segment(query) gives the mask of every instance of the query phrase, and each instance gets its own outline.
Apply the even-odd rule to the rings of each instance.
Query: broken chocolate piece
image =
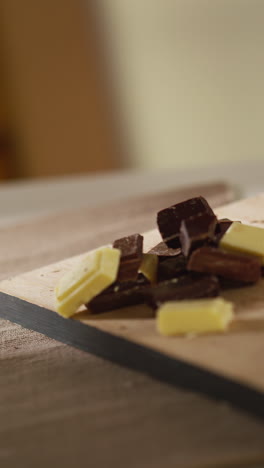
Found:
[[[203,298],[210,297],[216,297],[219,293],[219,283],[217,277],[210,275],[204,275],[197,277],[192,277],[191,275],[160,283],[154,287],[151,287],[144,292],[147,304],[156,309],[161,304],[168,301]]]
[[[225,233],[231,225],[234,222],[226,218],[224,218],[219,220],[218,220],[215,231],[215,239],[216,243],[220,243],[219,242]]]
[[[169,302],[162,305],[157,312],[157,328],[162,335],[171,336],[181,334],[195,333],[196,334],[202,333],[221,332],[226,330],[228,325],[233,317],[233,304],[221,298],[217,298],[207,299],[176,301]]]
[[[251,283],[247,283],[239,281],[229,279],[222,277],[219,276],[219,280],[220,288],[221,290],[238,289],[243,287],[244,288],[251,285]]]
[[[149,254],[143,254],[142,261],[139,268],[139,274],[141,273],[149,282],[150,283],[156,283],[157,279],[158,259],[157,255],[147,253]]]
[[[96,314],[106,312],[111,310],[118,309],[129,306],[137,305],[145,302],[145,297],[147,289],[151,286],[144,284],[143,280],[140,279],[135,282],[131,281],[126,282],[116,283],[108,288],[102,293],[91,300],[87,305],[87,307],[91,313]]]
[[[212,274],[221,276],[229,279],[246,283],[253,283],[258,281],[261,275],[261,264],[259,259],[249,256],[226,252],[217,248],[209,247],[202,247],[193,252],[187,265],[187,270]]]
[[[211,214],[206,213],[202,213],[191,217],[182,221],[180,229],[180,240],[183,254],[187,257],[195,248],[197,248],[214,239],[215,230],[217,222],[216,216]]]
[[[161,242],[155,246],[150,250],[147,252],[150,254],[154,254],[158,256],[159,257],[159,261],[162,261],[168,258],[169,257],[174,257],[180,254],[181,253],[181,249],[179,248],[173,249],[175,248],[169,248],[166,244],[165,242]]]
[[[118,274],[117,281],[127,281],[132,280],[132,281],[137,279],[138,269],[140,265],[142,260],[143,250],[143,237],[139,234],[135,234],[116,240],[113,244],[113,248],[121,249],[121,253],[120,264]]]
[[[138,274],[137,283],[140,282],[143,286],[143,284],[145,285],[149,285],[150,283],[149,279],[144,275],[140,272]]]
[[[169,247],[176,248],[180,247],[180,241],[179,239],[181,222],[189,217],[197,215],[202,213],[206,213],[212,215],[214,214],[213,211],[207,202],[203,197],[196,197],[174,205],[168,208],[162,210],[158,212],[157,217],[157,221],[160,233],[164,241]]]
[[[260,227],[249,225],[234,221],[221,239],[220,242],[220,246],[227,251],[239,253],[248,255],[252,255],[260,259],[262,264],[264,265],[264,229]]]
[[[83,257],[81,261],[77,263],[73,269],[67,272],[60,280],[55,290],[56,298],[56,311],[61,315],[67,319],[77,312],[80,306],[88,302],[93,298],[115,282],[118,272],[120,257],[120,250],[107,247],[102,247],[89,253]]]
[[[158,265],[158,282],[171,279],[179,276],[185,273],[186,273],[187,261],[183,254],[181,254],[173,257],[169,257]]]

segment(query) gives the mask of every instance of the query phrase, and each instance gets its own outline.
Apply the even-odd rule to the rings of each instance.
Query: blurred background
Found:
[[[118,0],[0,0],[0,180],[86,173],[127,168],[164,168],[201,167],[206,165],[240,161],[263,160],[264,150],[263,126],[264,118],[264,27],[264,2],[259,0]]]

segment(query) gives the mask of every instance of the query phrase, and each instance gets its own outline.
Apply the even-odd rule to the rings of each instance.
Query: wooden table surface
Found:
[[[263,423],[246,414],[233,409],[224,402],[216,402],[199,395],[170,387],[141,374],[116,365],[47,338],[37,333],[26,330],[7,321],[0,321],[0,466],[6,468],[60,466],[67,468],[78,466],[96,468],[103,467],[154,468],[167,467],[194,468],[244,466],[252,468],[264,466],[264,428]],[[24,224],[2,228],[0,232],[0,272],[2,278],[78,253],[113,238],[118,234],[125,234],[132,231],[135,224],[140,231],[152,228],[154,212],[159,208],[176,201],[178,197],[192,196],[198,192],[195,190],[184,194],[169,193],[163,197],[146,198],[124,205],[118,202],[108,207],[80,209],[76,212],[51,216]],[[199,191],[217,204],[229,200],[230,192],[219,185],[217,190],[210,188]],[[63,246],[57,242],[59,238],[64,239]],[[94,234],[99,228],[99,236]]]

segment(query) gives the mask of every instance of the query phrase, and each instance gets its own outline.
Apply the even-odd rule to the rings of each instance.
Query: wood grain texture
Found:
[[[163,380],[189,388],[203,391],[215,397],[226,399],[243,408],[249,409],[264,417],[264,367],[262,357],[264,351],[264,279],[254,286],[228,291],[222,294],[234,303],[236,315],[228,333],[195,336],[190,339],[183,337],[170,338],[159,335],[156,330],[156,323],[152,316],[151,310],[145,306],[122,309],[98,315],[90,315],[85,308],[71,320],[62,319],[55,312],[55,288],[60,278],[80,261],[82,254],[0,282],[0,291],[7,294],[1,297],[2,308],[0,315],[48,336],[144,372]],[[264,207],[264,195],[235,203],[232,207],[220,209],[221,216],[243,221],[260,220]],[[160,241],[159,230],[152,230],[144,234],[144,248],[146,252]],[[16,297],[27,302],[15,301]],[[211,371],[211,375],[203,370]],[[150,354],[148,350],[156,351]]]
[[[113,468],[125,466],[129,468],[156,468],[165,467],[196,468],[236,466],[252,466],[254,462],[264,460],[263,447],[263,424],[234,410],[224,403],[214,403],[192,393],[174,389],[136,372],[130,371],[32,332],[21,329],[7,322],[2,323],[2,336],[0,376],[1,384],[0,414],[1,418],[0,461],[5,468],[17,468],[17,460],[22,468],[30,467],[63,466],[67,468],[92,466],[96,468]]]
[[[122,199],[122,194],[120,194],[121,201],[98,207],[88,208],[83,208],[73,211],[68,211],[44,217],[38,220],[12,227],[0,229],[0,279],[58,261],[63,259],[97,247],[114,239],[138,230],[142,232],[155,227],[157,210],[198,194],[206,197],[213,206],[219,206],[232,200],[234,196],[234,192],[232,188],[224,183],[211,183],[213,184],[197,185],[167,192],[157,193],[126,200]]]
[[[182,338],[189,349],[190,358],[178,353],[179,346],[172,347],[173,342],[179,339],[164,339],[164,344],[174,352],[170,354],[166,351],[166,347],[160,350],[157,346],[160,338],[155,329],[154,319],[149,317],[145,319],[148,315],[152,317],[151,311],[147,308],[146,312],[142,307],[130,309],[128,318],[125,309],[117,311],[119,318],[110,319],[108,323],[114,323],[110,330],[106,323],[103,327],[98,326],[97,319],[91,320],[84,319],[67,320],[50,310],[0,292],[0,317],[6,319],[49,337],[57,340],[129,368],[144,373],[161,381],[189,391],[192,390],[209,396],[210,398],[228,402],[235,406],[251,413],[259,418],[264,419],[264,394],[249,382],[251,376],[247,376],[247,382],[241,382],[234,376],[227,373],[222,363],[223,372],[218,372],[219,359],[218,355],[211,366],[208,357],[211,351],[206,340],[204,346],[207,351],[207,359],[201,364],[199,357],[199,342],[191,344],[187,338]],[[151,346],[146,339],[149,321],[154,329],[148,334],[153,335]],[[142,344],[135,338],[139,329],[142,338]],[[216,349],[224,345],[221,340],[215,343]],[[239,362],[243,372],[247,374],[247,367]],[[122,332],[128,330],[129,336],[124,336]],[[251,359],[246,355],[246,362]],[[224,363],[227,356],[223,354]],[[200,341],[207,337],[199,337]],[[115,311],[110,314],[115,317]],[[27,290],[27,283],[24,289]]]
[[[23,468],[54,466],[69,468],[74,466],[100,468],[105,467],[152,468],[169,467],[191,468],[261,466],[264,459],[263,442],[263,424],[223,403],[216,403],[196,394],[169,387],[139,373],[129,370],[22,328],[7,321],[0,320],[0,433],[0,465],[6,468],[17,468],[17,464]],[[0,231],[0,269],[2,278],[41,266],[106,242],[115,227],[107,227],[111,216],[106,208],[105,218],[106,228],[97,241],[89,230],[92,225],[95,230],[96,220],[87,209],[71,216],[66,213],[58,217],[48,217],[43,221]],[[134,215],[140,231],[151,228],[153,220],[146,221],[146,204],[148,211],[157,209],[157,198],[151,207],[151,200],[134,208]],[[115,232],[126,232],[125,218],[121,224],[123,210],[120,203],[120,213],[116,207],[115,213],[120,218]],[[66,241],[56,250],[54,235]],[[226,203],[226,192],[222,195],[218,193],[218,203]],[[182,195],[182,199],[197,194],[192,191]],[[165,200],[161,200],[162,206],[166,206]],[[130,223],[126,230],[132,230]]]

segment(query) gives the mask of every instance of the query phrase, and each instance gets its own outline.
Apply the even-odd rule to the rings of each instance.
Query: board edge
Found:
[[[0,318],[13,322],[25,328],[42,334],[48,337],[128,368],[145,374],[160,381],[182,389],[196,392],[217,401],[225,401],[237,408],[245,411],[264,421],[264,393],[258,390],[212,371],[190,363],[182,359],[177,359],[155,350],[84,323],[74,319],[66,319],[50,310],[0,291]],[[35,314],[37,308],[39,313]]]

